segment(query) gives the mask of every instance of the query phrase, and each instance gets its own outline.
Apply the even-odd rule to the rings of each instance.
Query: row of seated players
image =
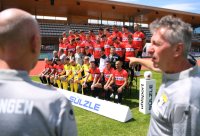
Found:
[[[96,98],[100,98],[100,97],[106,100],[110,100],[110,97],[114,97],[114,101],[117,103],[121,103],[122,101],[122,94],[124,90],[127,85],[128,78],[128,74],[126,70],[122,68],[123,63],[121,60],[117,60],[115,64],[115,68],[111,66],[111,62],[109,58],[106,58],[105,64],[107,64],[101,73],[100,71],[94,60],[90,60],[89,56],[85,56],[84,59],[84,63],[82,66],[77,63],[76,62],[74,58],[69,59],[69,57],[65,58],[63,64],[60,59],[57,59],[56,62],[58,64],[52,64],[52,60],[45,59],[46,65],[44,71],[41,73],[40,78],[41,82],[46,84],[53,85],[66,90],[69,90],[76,93],[81,92],[82,94],[91,95]]]

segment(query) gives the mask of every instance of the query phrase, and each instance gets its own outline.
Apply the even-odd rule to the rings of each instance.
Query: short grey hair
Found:
[[[166,30],[165,34],[163,35],[166,40],[172,45],[178,44],[179,43],[183,43],[184,47],[184,56],[187,57],[189,51],[191,46],[193,30],[190,24],[184,22],[179,18],[174,17],[170,15],[168,15],[154,21],[150,24],[150,30],[152,34],[156,31],[160,29],[161,28],[165,28]]]

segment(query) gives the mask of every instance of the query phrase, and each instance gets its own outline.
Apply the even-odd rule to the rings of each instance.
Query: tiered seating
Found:
[[[141,30],[145,33],[147,41],[148,39],[149,41],[152,35],[150,32],[149,28],[145,27],[142,27]]]
[[[200,34],[194,34],[192,40],[195,41],[200,41]]]
[[[102,29],[106,28],[110,28],[111,33],[112,31],[112,26],[108,25],[92,25],[94,24],[84,25],[72,24],[68,25],[71,27],[69,28],[75,31],[77,31],[84,30],[87,35],[88,31],[92,29],[96,35],[97,34],[98,34],[99,27],[100,28],[104,28]],[[123,27],[119,26],[118,27],[118,28],[121,32],[121,28]]]
[[[40,31],[42,36],[50,36],[57,37],[61,35],[63,31],[64,32],[65,31],[65,27],[67,27],[63,24],[51,23],[39,23],[40,27]]]

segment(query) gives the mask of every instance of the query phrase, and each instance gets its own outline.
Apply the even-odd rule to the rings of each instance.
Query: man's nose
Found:
[[[150,56],[152,56],[154,52],[154,49],[152,45],[148,48],[148,50],[147,51]]]

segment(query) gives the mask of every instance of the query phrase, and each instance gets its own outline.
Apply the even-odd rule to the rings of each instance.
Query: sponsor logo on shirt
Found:
[[[115,79],[119,81],[123,81],[124,79],[124,78],[119,76],[115,76]]]
[[[0,114],[18,114],[31,115],[33,110],[33,105],[34,105],[33,101],[22,99],[0,99]]]
[[[134,37],[133,40],[136,41],[142,41],[142,38],[136,37]]]
[[[126,51],[134,51],[134,49],[132,48],[126,48]]]

